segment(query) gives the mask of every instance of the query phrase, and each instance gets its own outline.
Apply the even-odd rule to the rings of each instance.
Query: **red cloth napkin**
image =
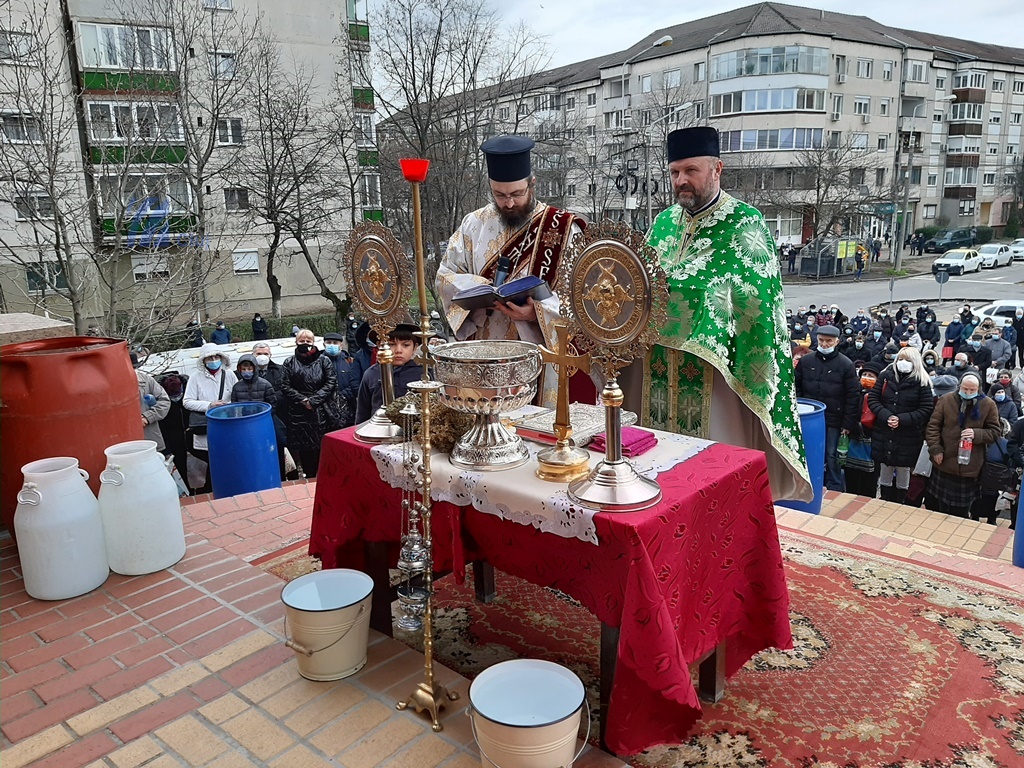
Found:
[[[622,454],[626,457],[636,457],[652,449],[659,443],[655,435],[642,429],[626,426],[621,429],[622,441]],[[606,437],[605,432],[601,432],[593,438],[588,447],[592,450],[603,452],[606,448]]]

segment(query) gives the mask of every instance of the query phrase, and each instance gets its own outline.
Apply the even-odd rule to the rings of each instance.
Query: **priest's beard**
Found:
[[[521,203],[516,203],[510,208],[495,203],[495,207],[502,222],[505,226],[511,229],[516,230],[522,227],[530,220],[533,209],[535,206],[535,199],[532,189]]]

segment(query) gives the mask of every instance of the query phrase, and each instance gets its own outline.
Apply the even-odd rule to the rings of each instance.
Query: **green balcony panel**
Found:
[[[357,160],[359,165],[363,167],[370,166],[377,166],[379,163],[379,152],[376,150],[360,150],[357,154]]]
[[[154,164],[181,165],[187,157],[187,148],[183,146],[167,146],[133,147],[129,150],[124,147],[115,145],[95,145],[90,147],[90,160],[93,165]]]
[[[178,79],[176,75],[168,74],[84,71],[81,76],[83,89],[88,92],[95,91],[122,93],[175,93],[178,89]]]
[[[369,42],[370,38],[369,25],[358,23],[349,23],[349,31],[350,41]]]
[[[148,230],[156,234],[189,235],[197,230],[197,218],[194,214],[180,213],[169,215],[156,221],[156,217],[153,218],[152,225]],[[119,227],[117,217],[105,216],[102,220],[101,230],[105,236],[110,237],[118,233],[127,236],[136,235],[146,232],[147,228],[140,225],[138,221],[131,219],[121,222]]]
[[[355,108],[371,110],[375,108],[374,103],[374,93],[372,88],[363,88],[353,87],[353,101]]]
[[[383,210],[377,209],[363,209],[363,219],[369,221],[383,222],[384,219]]]

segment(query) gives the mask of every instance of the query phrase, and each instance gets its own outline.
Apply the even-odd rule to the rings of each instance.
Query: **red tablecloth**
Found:
[[[789,601],[764,454],[717,443],[657,478],[665,497],[659,505],[641,512],[595,515],[599,545],[565,538],[474,510],[442,502],[432,504],[435,570],[452,568],[462,577],[466,562],[482,558],[503,572],[564,591],[581,602],[603,622],[620,629],[617,668],[610,697],[606,741],[617,754],[632,754],[659,743],[681,742],[701,712],[689,667],[723,641],[727,641],[726,674],[732,675],[754,654],[768,647],[792,648],[788,611]],[[320,557],[324,568],[360,566],[363,541],[397,542],[400,532],[400,492],[381,481],[368,447],[355,440],[350,429],[327,435],[324,439],[311,527],[310,554]]]

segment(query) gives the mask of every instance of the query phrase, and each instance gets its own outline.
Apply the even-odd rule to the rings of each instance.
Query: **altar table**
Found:
[[[755,654],[769,647],[792,648],[787,589],[764,454],[756,451],[715,444],[657,477],[665,498],[656,506],[639,512],[595,514],[598,544],[562,537],[470,508],[443,502],[433,502],[434,571],[451,569],[463,579],[466,563],[479,559],[536,585],[556,588],[578,600],[606,626],[619,629],[615,674],[609,691],[603,690],[605,743],[615,754],[630,755],[657,744],[682,742],[701,712],[689,668],[725,643],[725,675],[732,675]],[[355,440],[352,428],[328,434],[323,441],[311,527],[310,554],[321,559],[323,568],[364,566],[364,545],[399,542],[401,491],[382,482],[368,446]]]

